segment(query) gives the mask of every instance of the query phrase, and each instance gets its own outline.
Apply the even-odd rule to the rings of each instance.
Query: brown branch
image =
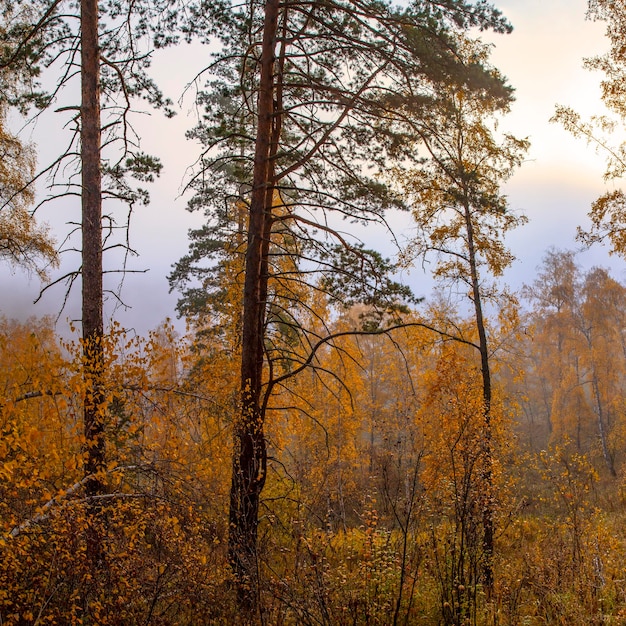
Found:
[[[74,494],[89,481],[94,477],[91,474],[84,477],[66,490],[61,492],[56,496],[47,501],[41,508],[40,513],[12,529],[8,536],[14,538],[31,527],[44,521],[49,518],[49,512],[54,506],[59,504]],[[107,474],[111,474],[115,472],[137,469],[144,469],[151,466],[147,465],[134,465],[130,466],[119,466],[108,471]],[[123,495],[121,494],[106,494],[107,496],[116,495]]]

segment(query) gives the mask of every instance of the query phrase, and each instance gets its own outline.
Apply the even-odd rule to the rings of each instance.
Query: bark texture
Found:
[[[82,257],[82,309],[83,359],[85,391],[83,408],[85,443],[84,466],[87,499],[92,498],[104,491],[102,480],[99,475],[105,464],[104,422],[102,413],[103,331],[102,233],[101,228],[102,213],[100,96],[100,62],[98,28],[98,0],[81,0],[81,159]],[[97,532],[92,524],[88,538],[88,557],[93,563],[102,559]],[[96,513],[96,506],[91,506],[92,519]]]
[[[261,400],[264,356],[263,346],[268,278],[267,259],[272,217],[271,213],[274,188],[272,158],[276,144],[274,113],[275,90],[274,71],[279,12],[279,1],[271,0],[265,4],[264,27],[261,56],[253,182],[246,255],[242,326],[241,411],[235,424],[232,479],[230,496],[229,535],[229,558],[236,576],[240,603],[249,611],[254,612],[258,606],[258,558],[257,551],[258,517],[260,497],[265,481],[267,456]]]

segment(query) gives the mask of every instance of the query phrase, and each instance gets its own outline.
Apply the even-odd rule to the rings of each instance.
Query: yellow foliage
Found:
[[[46,276],[46,266],[56,266],[58,261],[54,243],[46,226],[37,225],[33,216],[28,210],[34,199],[33,188],[31,182],[34,175],[35,158],[32,146],[25,145],[16,137],[10,134],[6,129],[4,112],[0,108],[0,257],[11,265],[23,267],[29,271],[36,271],[43,280]],[[45,267],[39,266],[42,261]]]
[[[267,623],[391,624],[396,623],[457,624],[472,618],[477,625],[548,623],[588,624],[589,617],[622,620],[626,611],[622,572],[626,543],[617,487],[600,482],[593,459],[571,446],[554,447],[538,456],[518,458],[508,425],[512,408],[496,383],[491,406],[492,463],[486,464],[483,442],[485,424],[480,366],[474,346],[442,339],[423,327],[406,327],[386,336],[343,335],[318,353],[313,367],[275,388],[268,413],[269,468],[259,531],[261,595]],[[238,623],[227,550],[232,421],[238,410],[237,361],[217,337],[207,359],[166,323],[143,340],[114,326],[104,340],[106,464],[102,478],[107,488],[94,515],[84,492],[81,408],[85,385],[80,374],[81,344],[58,342],[49,320],[21,325],[2,321],[0,336],[0,381],[3,435],[0,439],[0,616],[4,624],[55,623],[157,623],[177,625]],[[494,592],[487,603],[479,580],[485,466],[492,469],[497,526]],[[104,563],[94,572],[85,558],[89,524],[96,525],[103,543]],[[507,313],[490,332],[496,346],[503,346],[516,331],[516,315]],[[333,321],[333,331],[354,329],[356,320],[348,315]],[[456,331],[472,342],[472,323],[456,320]],[[503,372],[516,370],[512,351]]]

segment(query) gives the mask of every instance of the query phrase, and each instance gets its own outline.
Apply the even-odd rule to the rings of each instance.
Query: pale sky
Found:
[[[511,113],[502,121],[502,129],[531,140],[527,161],[506,187],[511,206],[527,215],[531,222],[510,236],[510,244],[518,260],[505,277],[514,289],[532,280],[543,255],[550,246],[567,249],[575,248],[576,225],[587,225],[586,213],[591,203],[603,190],[603,159],[582,141],[571,138],[560,126],[548,123],[557,103],[572,106],[584,115],[599,111],[598,77],[582,68],[582,58],[600,53],[608,46],[604,37],[604,24],[585,21],[586,0],[498,0],[494,2],[514,24],[514,33],[507,36],[483,36],[495,44],[492,61],[507,77],[516,90],[516,100]],[[167,121],[158,114],[145,120],[143,150],[161,155],[165,168],[164,176],[151,188],[152,204],[139,209],[133,224],[132,242],[141,256],[131,264],[136,269],[150,268],[148,273],[131,275],[126,278],[122,297],[133,309],[114,313],[123,326],[136,328],[141,334],[155,327],[167,316],[173,317],[177,294],[168,294],[167,276],[173,263],[187,252],[187,228],[200,224],[200,217],[189,215],[184,209],[186,199],[178,197],[186,171],[197,155],[197,147],[184,139],[184,131],[194,124],[188,98],[175,120]],[[23,318],[33,315],[56,314],[63,294],[60,289],[53,290],[36,305],[31,304],[39,289],[38,281],[19,271],[11,273],[4,269],[0,273],[0,288],[5,295],[0,310],[5,316]],[[175,49],[156,58],[155,63],[166,70],[164,90],[176,97],[194,73],[191,64],[187,75]],[[49,126],[59,126],[59,118],[51,114],[41,119],[31,137],[40,143],[42,164],[57,149],[61,131],[50,134]],[[609,259],[605,249],[597,248],[579,258],[585,268],[597,264],[611,267],[616,278],[626,280],[626,264],[618,259]],[[66,222],[76,218],[76,206],[56,206],[42,209],[40,217],[51,224],[61,239]],[[407,277],[418,295],[429,295],[430,283],[417,269]],[[79,294],[76,293],[61,321],[78,315]],[[203,51],[195,48],[187,57],[201,63]]]
[[[578,225],[585,227],[588,223],[587,212],[592,201],[601,194],[605,186],[603,179],[604,159],[582,140],[571,137],[560,125],[549,123],[556,104],[571,106],[585,117],[602,112],[598,86],[601,76],[582,68],[583,58],[600,54],[608,48],[604,23],[585,20],[586,0],[501,0],[497,4],[510,19],[515,29],[511,35],[492,39],[496,44],[492,57],[495,66],[501,69],[516,89],[516,103],[501,125],[517,135],[530,138],[531,146],[526,162],[506,187],[512,208],[523,210],[530,222],[511,235],[510,244],[518,259],[506,276],[512,287],[518,287],[525,282],[530,283],[546,249],[550,247],[576,249],[575,233]],[[597,247],[581,255],[579,261],[585,268],[597,264],[612,267],[616,278],[624,280],[623,261],[608,257],[606,248]]]

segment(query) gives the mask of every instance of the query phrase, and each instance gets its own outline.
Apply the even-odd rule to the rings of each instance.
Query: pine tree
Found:
[[[264,426],[273,370],[266,340],[272,324],[284,321],[285,316],[270,315],[274,293],[299,293],[296,285],[304,283],[338,302],[346,297],[386,307],[407,293],[385,276],[390,267],[381,257],[365,250],[338,226],[343,217],[363,224],[384,223],[385,210],[403,205],[376,176],[389,154],[384,138],[377,134],[380,121],[394,116],[396,93],[403,93],[417,111],[428,111],[440,85],[452,83],[506,99],[509,92],[500,78],[477,63],[463,63],[458,54],[460,31],[471,26],[507,31],[508,23],[485,2],[418,2],[405,9],[373,2],[285,3],[270,0],[227,11],[222,17],[222,49],[210,68],[215,77],[198,98],[208,113],[192,134],[206,146],[198,173],[192,184],[198,193],[190,208],[206,208],[209,217],[217,216],[218,224],[225,224],[222,217],[243,201],[247,209],[241,325],[241,407],[234,421],[234,445],[230,516],[230,560],[237,576],[242,604],[252,611],[257,611],[260,585],[257,545],[259,503],[268,470]],[[196,263],[210,246],[211,229],[194,233],[191,255],[174,270],[174,284],[184,284],[191,272],[202,271]],[[287,252],[274,245],[277,231],[292,241],[290,253],[298,259],[294,273],[277,272],[276,259]],[[325,339],[307,334],[292,316],[289,323],[299,335],[302,347],[310,353],[300,358],[303,365],[311,362],[310,352]]]

